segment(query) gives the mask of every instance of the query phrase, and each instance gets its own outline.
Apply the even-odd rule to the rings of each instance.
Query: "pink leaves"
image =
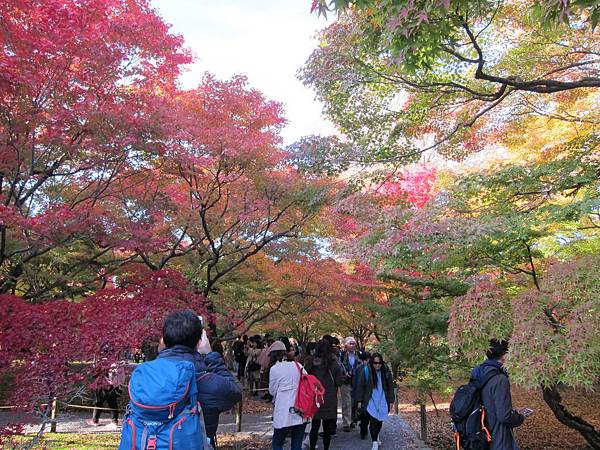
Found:
[[[319,0],[312,0],[311,9],[310,7],[310,12],[311,14],[316,10],[318,5],[319,5]]]
[[[386,196],[393,204],[399,201],[405,201],[413,205],[418,208],[422,208],[426,203],[434,197],[435,193],[434,188],[437,172],[435,168],[422,165],[410,170],[405,170],[398,176],[392,175],[382,184],[381,188],[382,194]]]

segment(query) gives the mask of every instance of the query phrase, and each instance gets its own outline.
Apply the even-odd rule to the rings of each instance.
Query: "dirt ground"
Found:
[[[541,391],[531,391],[513,386],[512,390],[513,404],[514,408],[528,407],[534,410],[534,415],[528,418],[524,424],[515,431],[516,438],[521,450],[586,450],[591,449],[579,433],[561,424],[555,417],[542,398]],[[451,395],[435,395],[434,399],[438,407],[437,413],[430,401],[427,405],[428,433],[427,443],[435,450],[454,450],[455,446],[451,438],[450,421],[448,410]],[[600,389],[593,392],[577,391],[566,389],[561,392],[564,404],[575,414],[583,418],[600,430]],[[420,415],[417,407],[413,405],[415,394],[412,390],[400,388],[401,407],[400,411],[416,432],[420,433]]]

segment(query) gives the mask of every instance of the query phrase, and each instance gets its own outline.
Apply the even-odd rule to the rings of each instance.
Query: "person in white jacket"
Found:
[[[273,414],[273,425],[274,429],[272,443],[273,450],[282,450],[286,434],[290,431],[291,437],[291,450],[301,450],[306,424],[301,416],[294,412],[293,408],[296,400],[302,366],[294,361],[285,361],[286,355],[286,348],[284,342],[276,341],[270,346],[268,351],[271,363],[269,382],[269,391],[273,398],[274,407]]]

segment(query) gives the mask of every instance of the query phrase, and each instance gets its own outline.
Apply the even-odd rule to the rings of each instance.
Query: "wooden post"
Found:
[[[57,408],[57,399],[58,398],[54,397],[52,402],[51,411],[51,419],[50,432],[56,432],[57,425],[56,421],[57,413],[58,406]]]
[[[426,405],[422,403],[420,405],[420,413],[421,435],[421,440],[425,442],[427,441],[427,424]]]
[[[395,415],[399,415],[399,406],[400,402],[399,398],[400,390],[397,386],[395,389],[395,396],[394,411]]]
[[[242,429],[242,416],[243,400],[239,400],[238,407],[236,413],[236,431],[241,433]]]

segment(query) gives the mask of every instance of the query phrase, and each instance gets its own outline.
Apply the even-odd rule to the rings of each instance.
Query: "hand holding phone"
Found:
[[[524,417],[528,417],[532,415],[534,411],[532,409],[528,408],[523,408],[519,411]]]

